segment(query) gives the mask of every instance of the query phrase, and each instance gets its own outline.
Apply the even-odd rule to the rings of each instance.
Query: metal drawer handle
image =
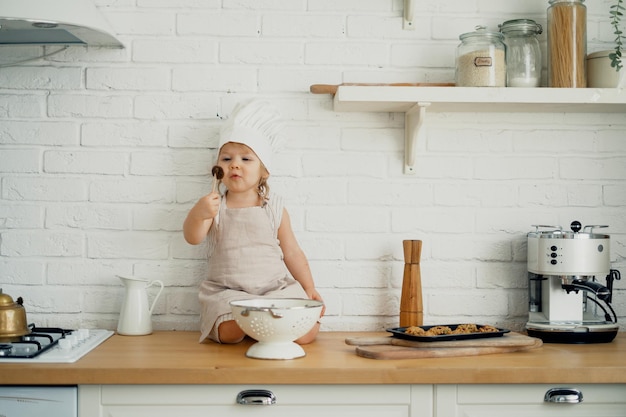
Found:
[[[276,397],[271,391],[267,390],[257,390],[254,389],[250,390],[245,390],[239,393],[236,400],[238,404],[247,405],[271,405],[276,403]]]
[[[581,391],[577,389],[573,388],[550,388],[546,393],[544,397],[544,402],[559,403],[572,403],[570,404],[581,403],[583,400],[583,395]]]

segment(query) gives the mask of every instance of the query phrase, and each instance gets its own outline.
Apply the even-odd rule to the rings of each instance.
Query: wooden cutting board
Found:
[[[391,336],[371,337],[357,337],[344,339],[346,344],[356,346],[371,346],[378,345],[395,346],[419,348],[448,348],[471,347],[518,347],[533,346],[539,339],[514,332],[504,334],[500,337],[494,337],[462,340],[446,341],[420,342]]]
[[[310,92],[314,94],[336,94],[337,90],[339,86],[398,86],[402,87],[413,86],[432,87],[453,86],[456,84],[452,83],[392,83],[388,84],[380,83],[344,83],[339,85],[323,84],[315,84],[310,86]]]
[[[377,345],[369,346],[357,346],[356,351],[357,355],[365,358],[386,360],[401,359],[436,358],[483,355],[514,352],[532,349],[542,346],[542,341],[538,339],[533,345],[527,346],[487,347],[480,347],[430,348],[423,348],[396,346]]]

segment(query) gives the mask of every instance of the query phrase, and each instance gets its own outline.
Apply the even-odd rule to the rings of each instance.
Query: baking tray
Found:
[[[430,336],[423,336],[413,335],[405,333],[407,327],[399,327],[395,328],[390,328],[386,330],[391,333],[392,333],[393,337],[416,341],[425,342],[445,341],[462,340],[500,337],[511,331],[507,329],[497,328],[498,332],[472,333],[453,334]],[[442,325],[438,325],[418,326],[427,331],[432,327],[441,326],[451,327],[449,328],[454,331],[460,324],[444,324]],[[479,328],[486,325],[480,324],[476,324]]]

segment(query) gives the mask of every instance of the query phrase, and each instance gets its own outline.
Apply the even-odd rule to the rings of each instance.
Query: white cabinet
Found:
[[[432,386],[386,385],[284,385],[262,386],[221,385],[94,385],[79,387],[79,417],[194,417],[221,416],[236,417],[240,416],[303,417],[329,417],[334,416],[357,417],[413,417],[432,416]],[[252,404],[245,405],[237,403],[238,394],[247,390],[262,390],[272,393],[275,397],[275,405]],[[412,409],[411,404],[419,404],[418,408]]]
[[[519,385],[439,385],[435,387],[435,417],[529,417],[554,417],[558,416],[577,417],[609,417],[626,416],[626,385],[581,384]],[[577,389],[582,395],[582,402],[577,403],[551,402],[544,401],[545,392],[553,388]]]
[[[483,384],[461,385],[365,385],[270,385],[266,386],[228,385],[87,385],[79,386],[79,417],[204,417],[208,416],[249,417],[370,417],[566,417],[626,417],[626,384],[507,384],[489,385]],[[572,388],[582,392],[582,403],[545,402],[543,397],[550,388]],[[244,405],[237,402],[238,394],[248,390],[271,392],[275,397],[275,404],[269,405],[253,404]]]

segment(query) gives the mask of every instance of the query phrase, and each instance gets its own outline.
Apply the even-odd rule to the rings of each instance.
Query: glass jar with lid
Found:
[[[504,87],[506,83],[505,45],[503,42],[504,37],[501,33],[488,31],[485,26],[477,26],[474,32],[465,33],[459,36],[461,42],[458,46],[456,52],[456,73],[455,78],[457,86],[474,87]]]
[[[581,88],[586,88],[586,70],[585,63],[587,42],[586,35],[587,10],[583,0],[549,0],[549,6],[547,10],[547,25],[548,87]]]
[[[500,25],[500,31],[504,36],[504,42],[506,46],[506,72],[507,86],[512,87],[539,87],[541,82],[542,60],[540,45],[537,36],[542,33],[542,29],[541,25],[530,19],[517,19],[506,21]]]

